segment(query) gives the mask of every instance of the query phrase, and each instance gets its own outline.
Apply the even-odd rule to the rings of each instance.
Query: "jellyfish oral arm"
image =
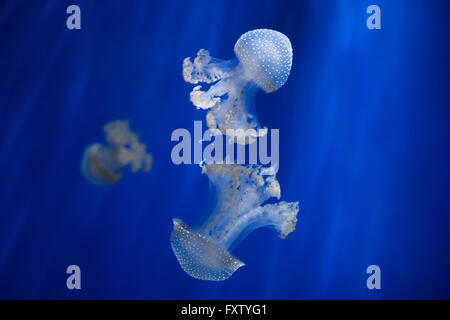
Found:
[[[229,73],[233,70],[234,66],[238,63],[237,59],[225,60],[214,58],[210,56],[209,51],[204,49],[200,49],[193,63],[189,57],[184,59],[183,64],[183,77],[185,81],[192,84],[196,84],[200,82],[208,83],[212,83],[229,76]]]
[[[199,90],[203,87],[199,85],[194,87],[190,94],[190,100],[197,109],[202,109],[206,110],[212,108],[221,102],[221,96],[227,93],[227,83],[230,83],[226,79],[221,81],[210,87],[208,91]]]
[[[279,233],[279,237],[284,239],[292,232],[295,230],[295,226],[297,221],[296,217],[299,209],[298,202],[291,202],[291,203],[283,201],[275,204],[267,204],[264,206],[255,208],[245,215],[245,217],[237,221],[225,234],[221,239],[220,245],[228,250],[232,250],[248,235],[255,230],[262,227],[270,227],[274,229]]]
[[[138,172],[143,166],[143,171],[147,173],[150,169],[152,159],[151,155],[146,152],[146,145],[139,142],[138,135],[129,130],[129,121],[118,120],[105,125],[104,129],[107,134],[106,141],[112,145],[112,146],[116,161],[120,164],[121,167],[131,164],[131,168],[133,172]]]
[[[190,100],[197,109],[209,110],[207,116],[207,122],[210,129],[219,128],[224,135],[227,129],[241,129],[246,130],[260,127],[255,117],[250,111],[257,90],[248,90],[248,88],[256,87],[247,71],[241,63],[236,58],[226,61],[217,59],[210,57],[208,51],[201,49],[193,63],[187,57],[183,63],[183,76],[186,82],[196,84],[201,82],[209,84],[213,84],[205,91],[201,90],[202,86],[199,85],[194,87],[190,94]]]
[[[278,231],[281,238],[285,238],[288,234],[294,230],[297,221],[296,217],[299,209],[298,202],[283,202],[262,205],[270,198],[280,198],[281,193],[279,184],[275,177],[274,168],[249,167],[234,165],[208,165],[203,167],[203,173],[206,173],[216,190],[216,205],[209,218],[198,231],[210,238],[222,247],[228,250],[232,250],[247,235],[257,228],[270,226]]]

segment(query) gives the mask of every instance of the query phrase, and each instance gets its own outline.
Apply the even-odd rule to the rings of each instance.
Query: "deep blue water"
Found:
[[[450,298],[450,225],[449,32],[450,4],[446,1],[393,0],[291,1],[118,1],[2,0],[0,8],[0,298],[228,299],[431,298]],[[219,284],[192,279],[180,269],[169,243],[173,217],[179,217],[193,226],[208,206],[209,181],[196,165],[175,165],[170,161],[171,133],[175,128],[193,129],[193,120],[205,120],[205,112],[193,108],[188,95],[193,87],[182,80],[181,61],[204,47],[215,57],[232,59],[234,43],[242,33],[257,28],[273,28],[289,36],[294,50],[293,68],[286,85],[272,94],[257,93],[256,104],[260,122],[267,127],[280,129],[280,168],[278,175],[284,201],[301,201],[297,230],[281,241],[272,230],[261,229],[249,235],[233,253],[247,264],[229,279]],[[101,126],[114,119],[129,119],[155,159],[150,174],[125,172],[122,182],[111,188],[97,188],[87,183],[80,173],[81,154],[88,144],[105,141]],[[66,266],[77,263],[82,269],[82,290],[66,290]],[[67,5],[78,4],[82,12],[82,30],[70,31],[65,27]],[[365,9],[372,3],[381,6],[382,30],[367,30]],[[373,263],[381,267],[381,291],[366,289],[366,268]]]

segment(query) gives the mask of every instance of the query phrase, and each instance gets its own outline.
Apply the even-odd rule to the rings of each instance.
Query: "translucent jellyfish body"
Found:
[[[237,58],[228,61],[212,58],[207,50],[201,49],[192,63],[189,57],[183,61],[183,76],[185,81],[194,84],[203,82],[210,84],[216,82],[206,91],[201,91],[202,85],[195,86],[190,94],[190,100],[198,108],[209,110],[206,118],[209,129],[218,129],[224,134],[234,135],[238,143],[244,144],[253,141],[252,135],[259,136],[266,134],[268,129],[261,128],[254,111],[254,98],[258,88],[267,93],[273,92],[283,86],[290,73],[293,55],[290,41],[284,34],[270,29],[257,29],[243,34],[236,43],[234,49]]]
[[[132,172],[136,172],[143,168],[144,173],[150,170],[152,158],[146,151],[146,146],[138,141],[138,135],[130,131],[128,121],[116,120],[105,125],[104,130],[106,133],[106,141],[109,145],[104,145],[99,143],[95,143],[87,147],[84,152],[81,165],[81,169],[84,176],[88,181],[96,185],[103,186],[113,185],[121,179],[123,166],[131,165]]]
[[[254,230],[261,227],[272,227],[278,232],[280,237],[284,238],[296,228],[298,208],[298,202],[280,202],[272,204],[263,204],[271,197],[280,198],[280,187],[275,175],[273,168],[263,168],[259,166],[225,165],[212,164],[203,166],[202,173],[207,174],[214,189],[213,198],[215,202],[215,206],[210,215],[199,229],[193,229],[178,218],[173,220],[174,225],[171,237],[171,245],[180,265],[184,271],[194,278],[204,280],[221,281],[227,279],[239,268],[245,264],[230,253],[244,237]]]

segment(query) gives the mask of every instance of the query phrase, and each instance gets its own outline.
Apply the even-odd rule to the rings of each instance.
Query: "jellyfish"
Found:
[[[271,227],[279,233],[280,238],[284,238],[294,230],[297,222],[298,202],[290,202],[264,203],[271,198],[280,199],[281,194],[280,187],[275,175],[275,169],[271,167],[262,167],[257,165],[219,164],[208,164],[202,166],[202,173],[207,175],[214,190],[213,195],[215,206],[200,228],[194,229],[178,218],[173,219],[173,230],[171,236],[171,247],[182,269],[192,277],[201,280],[221,281],[227,279],[238,269],[245,264],[230,253],[248,234],[260,227]]]
[[[291,70],[293,53],[291,44],[288,38],[280,32],[268,29],[258,29],[244,33],[237,41],[234,47],[235,58],[227,61],[211,57],[208,51],[204,49],[198,51],[197,56],[192,63],[189,57],[183,60],[183,77],[186,82],[193,84],[203,83],[212,84],[207,91],[201,91],[202,85],[195,86],[190,94],[190,100],[197,109],[208,110],[206,121],[209,128],[219,130],[240,144],[246,144],[255,141],[256,137],[265,135],[268,128],[261,128],[254,110],[254,98],[259,88],[268,94],[280,88],[287,80]]]
[[[139,142],[138,135],[129,130],[129,121],[125,120],[116,120],[105,125],[104,130],[106,133],[106,141],[109,145],[105,145],[98,143],[94,143],[88,146],[85,150],[82,158],[81,169],[83,174],[87,181],[99,186],[108,186],[116,184],[121,178],[122,174],[122,168],[130,164],[132,172],[137,172],[142,168],[144,172],[149,172],[152,160],[152,156],[146,152],[146,145]]]

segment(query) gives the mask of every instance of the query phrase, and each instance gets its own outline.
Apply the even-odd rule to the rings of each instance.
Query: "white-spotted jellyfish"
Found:
[[[284,238],[294,230],[297,222],[298,202],[291,202],[265,203],[270,198],[280,198],[280,186],[275,176],[275,171],[272,167],[266,168],[254,165],[245,166],[234,164],[229,165],[219,164],[203,165],[202,172],[207,175],[214,189],[213,196],[215,207],[199,229],[193,229],[178,218],[173,219],[173,231],[171,235],[171,246],[182,269],[193,278],[204,280],[219,281],[227,279],[239,268],[245,264],[230,253],[242,239],[255,229],[262,227],[271,227],[277,231],[280,237]]]
[[[210,129],[218,129],[223,133],[235,138],[238,143],[245,144],[254,141],[254,137],[265,135],[267,132],[267,128],[261,128],[254,109],[254,99],[258,88],[269,94],[280,88],[287,80],[291,70],[293,53],[290,41],[283,33],[268,29],[258,29],[244,33],[237,41],[234,47],[235,58],[228,60],[212,58],[207,50],[201,49],[192,63],[189,57],[183,61],[183,76],[185,81],[193,84],[202,83],[214,84],[206,91],[201,91],[202,85],[195,86],[190,94],[190,101],[199,109],[209,110],[206,117],[207,124]]]
[[[152,156],[146,152],[146,145],[139,142],[138,135],[129,130],[129,121],[125,120],[116,120],[105,125],[104,130],[106,133],[106,139],[107,145],[96,143],[89,145],[84,152],[81,165],[81,170],[87,181],[99,186],[108,186],[116,184],[121,178],[122,174],[122,168],[130,164],[132,172],[137,172],[142,168],[144,172],[148,172],[151,166]]]

